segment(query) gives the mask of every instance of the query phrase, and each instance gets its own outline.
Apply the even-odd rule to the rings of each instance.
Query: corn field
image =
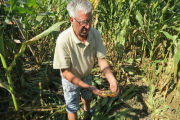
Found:
[[[92,116],[92,120],[158,120],[178,120],[180,117],[180,43],[180,0],[91,0],[93,7],[93,17],[92,26],[100,31],[102,38],[107,50],[107,59],[115,76],[118,81],[120,92],[117,97],[111,97],[101,98],[93,95],[91,107],[95,110],[95,114]],[[66,7],[69,0],[1,0],[0,3],[0,94],[0,120],[40,120],[67,120],[66,108],[63,96],[59,71],[52,68],[52,64],[57,36],[70,26],[69,16]],[[93,76],[93,85],[100,89],[104,88],[108,89],[108,83],[98,67],[97,62],[91,73]],[[82,120],[83,116],[81,108],[78,112],[78,118]]]

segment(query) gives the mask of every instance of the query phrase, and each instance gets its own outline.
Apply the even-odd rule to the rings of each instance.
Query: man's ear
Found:
[[[69,17],[71,23],[73,23],[74,19],[73,17]]]

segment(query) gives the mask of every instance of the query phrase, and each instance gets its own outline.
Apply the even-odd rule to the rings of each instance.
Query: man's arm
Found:
[[[94,86],[89,85],[84,82],[80,79],[75,76],[70,70],[69,68],[67,69],[61,69],[63,77],[70,82],[82,88],[87,89],[93,93],[93,94],[101,96],[101,97],[105,97],[103,96],[102,96],[101,91]]]
[[[117,81],[114,76],[112,72],[111,71],[110,67],[108,63],[105,59],[98,59],[98,63],[101,69],[101,70],[104,74],[108,81],[110,85],[110,88],[112,92],[119,92],[119,90],[118,86]]]

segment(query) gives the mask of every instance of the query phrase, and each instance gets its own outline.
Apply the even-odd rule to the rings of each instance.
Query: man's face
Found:
[[[87,37],[89,31],[91,27],[91,23],[92,17],[91,13],[88,13],[86,14],[81,11],[79,11],[77,15],[77,18],[70,17],[70,20],[73,27],[73,29],[75,33],[78,37],[84,37],[82,38]]]

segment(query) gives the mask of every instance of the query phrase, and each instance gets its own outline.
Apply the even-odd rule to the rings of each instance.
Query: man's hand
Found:
[[[98,59],[98,63],[100,67],[102,72],[103,72],[107,79],[110,85],[110,89],[112,92],[116,92],[117,93],[115,96],[111,96],[113,97],[117,96],[119,94],[119,90],[118,86],[117,81],[114,76],[107,61],[104,59]]]
[[[116,81],[112,82],[110,84],[110,89],[112,92],[116,92],[116,94],[110,97],[114,97],[118,95],[119,93],[119,89],[118,85]]]
[[[101,97],[107,97],[102,95],[102,91],[98,89],[94,86],[91,86],[87,88],[88,90],[92,92],[92,93]]]

